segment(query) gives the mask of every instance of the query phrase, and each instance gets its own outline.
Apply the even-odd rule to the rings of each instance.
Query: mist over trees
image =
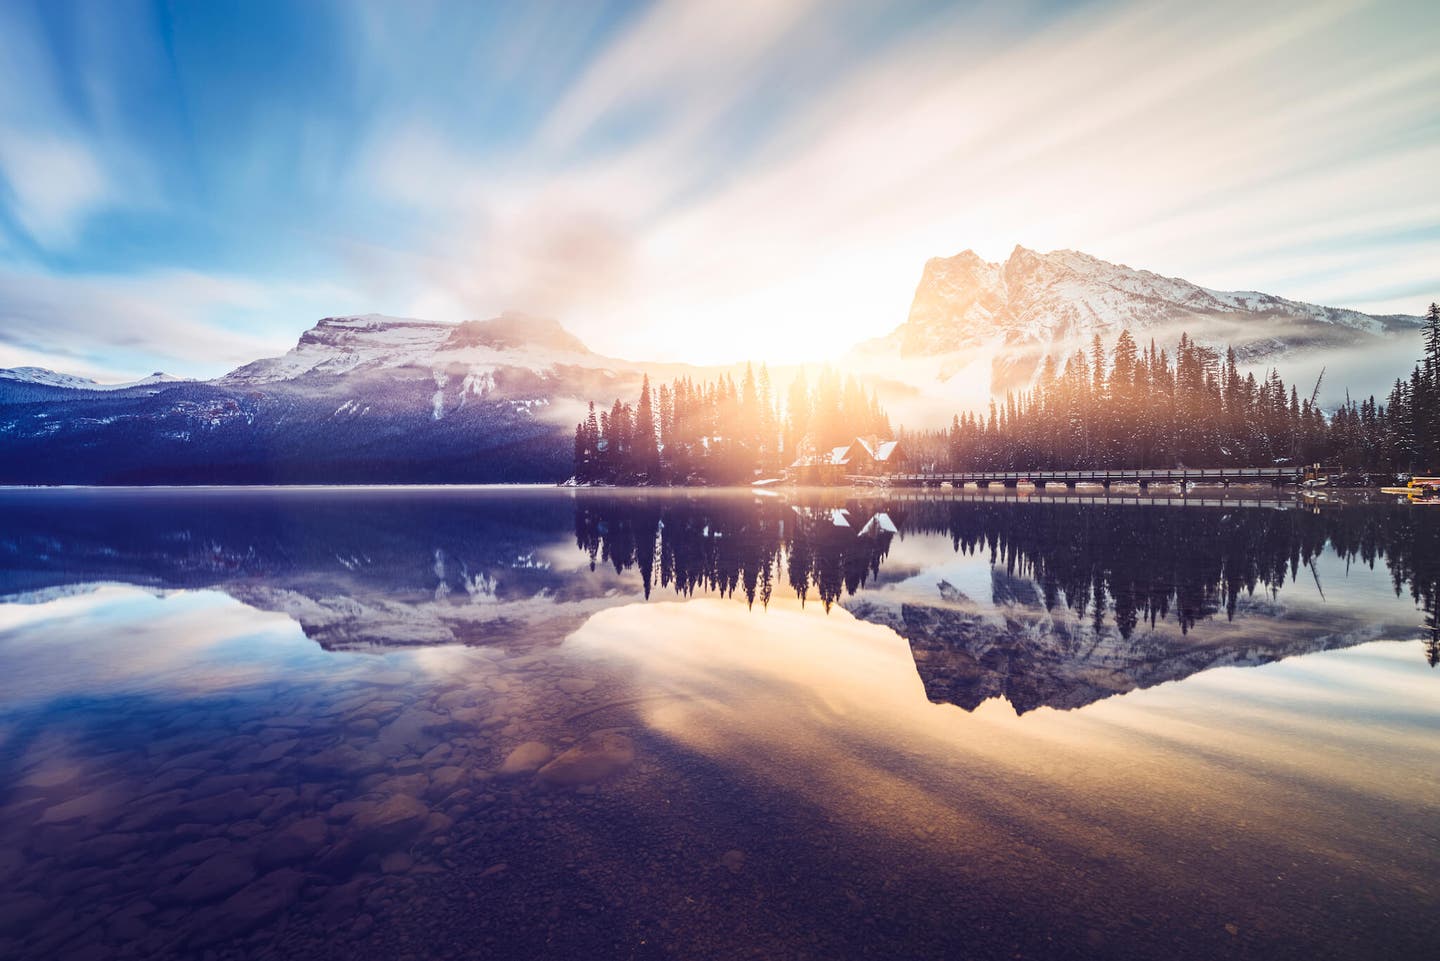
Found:
[[[1222,352],[1183,335],[1172,351],[1152,341],[1143,347],[1125,330],[1108,349],[1099,337],[1063,362],[1048,358],[1033,387],[991,402],[986,412],[955,414],[949,429],[898,431],[910,464],[933,471],[1252,466],[1311,463],[1369,473],[1440,471],[1440,305],[1431,304],[1423,331],[1423,355],[1408,378],[1397,379],[1387,398],[1350,399],[1328,414],[1316,401],[1320,384],[1290,385],[1273,369],[1261,376],[1243,371],[1233,347]],[[767,368],[748,365],[739,383],[728,375],[704,384],[683,377],[652,390],[647,376],[634,404],[616,399],[608,410],[594,406],[575,430],[573,463],[576,482],[630,484],[745,483],[759,476],[775,476],[798,459],[815,456],[864,436],[896,436],[873,392],[826,367],[811,385],[802,371],[782,397],[773,387]]]
[[[748,365],[738,384],[728,375],[712,382],[696,383],[687,376],[652,389],[647,375],[635,404],[615,400],[609,409],[597,409],[592,401],[587,418],[576,426],[574,438],[574,478],[579,483],[651,484],[744,483],[758,476],[773,476],[808,450],[828,450],[866,434],[890,437],[890,422],[871,391],[827,368],[821,371],[812,389],[802,372],[791,385],[782,402],[773,387],[767,367]]]
[[[1233,348],[1222,353],[1182,335],[1173,353],[1151,342],[1142,349],[1126,330],[1108,351],[1097,335],[1088,351],[1078,351],[1061,365],[1049,359],[1031,390],[1008,394],[1002,403],[992,401],[987,412],[955,415],[949,430],[900,432],[911,461],[938,470],[1013,470],[1093,468],[1202,467],[1310,463],[1374,472],[1422,471],[1440,466],[1440,307],[1431,306],[1425,330],[1425,355],[1408,380],[1398,380],[1386,400],[1349,398],[1328,417],[1314,399],[1318,384],[1302,392],[1273,369],[1261,378],[1242,372]]]

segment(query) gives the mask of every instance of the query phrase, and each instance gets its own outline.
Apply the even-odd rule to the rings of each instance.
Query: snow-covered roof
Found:
[[[898,448],[898,442],[893,440],[881,442],[873,438],[857,437],[852,447],[859,446],[873,460],[881,462],[889,461],[894,453]]]
[[[849,457],[850,445],[834,447],[830,454],[829,463],[836,466],[842,466],[849,463]]]
[[[898,528],[886,512],[878,512],[861,528],[860,534],[864,535],[879,532],[898,533]]]

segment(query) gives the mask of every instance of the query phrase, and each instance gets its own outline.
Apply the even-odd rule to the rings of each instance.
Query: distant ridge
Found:
[[[156,385],[182,382],[184,378],[175,377],[158,371],[135,381],[111,384],[101,384],[89,378],[57,372],[46,368],[27,366],[0,370],[0,379],[27,384],[90,391],[114,391]]]

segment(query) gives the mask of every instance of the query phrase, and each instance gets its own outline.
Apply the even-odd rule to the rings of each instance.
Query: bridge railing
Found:
[[[881,476],[897,482],[950,482],[1005,483],[1042,482],[1046,483],[1125,482],[1166,483],[1210,480],[1231,481],[1246,479],[1298,482],[1311,477],[1337,473],[1336,469],[1306,465],[1290,466],[1205,468],[1089,469],[1003,471],[910,471]]]

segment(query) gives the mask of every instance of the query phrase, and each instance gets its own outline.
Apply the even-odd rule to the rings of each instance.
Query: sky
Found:
[[[203,377],[288,349],[319,317],[372,312],[457,322],[517,310],[558,319],[600,353],[644,361],[824,360],[902,323],[925,261],[969,248],[999,261],[1017,244],[1040,250],[1070,248],[1221,289],[1252,289],[1375,312],[1421,313],[1440,289],[1440,3],[1422,2],[855,2],[851,0],[678,0],[674,2],[165,2],[10,0],[0,5],[0,366],[36,365],[117,381],[158,370]]]

